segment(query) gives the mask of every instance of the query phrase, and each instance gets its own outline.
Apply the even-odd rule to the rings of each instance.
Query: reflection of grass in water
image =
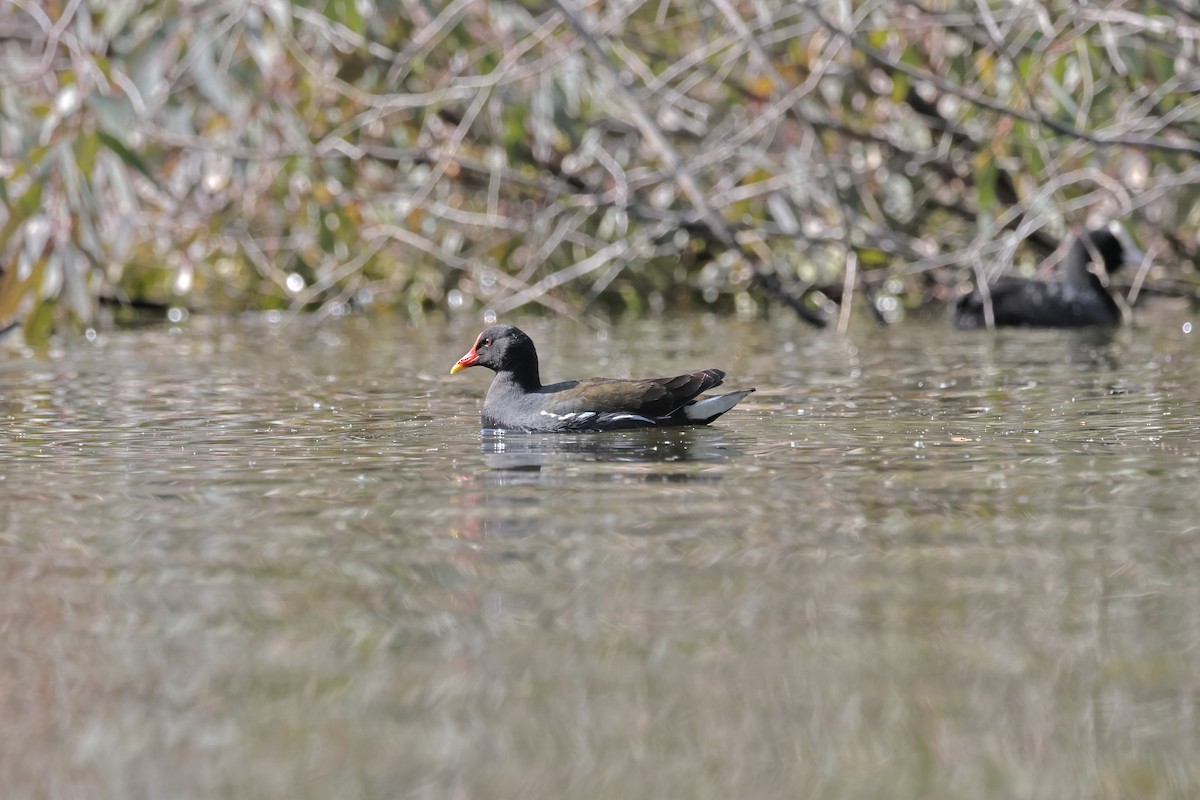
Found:
[[[1032,782],[1068,797],[1081,778],[1055,766],[1084,759],[1102,765],[1087,785],[1141,786],[1157,772],[1127,755],[1105,754],[1151,732],[1110,726],[1139,707],[1090,698],[1094,649],[1056,627],[1087,629],[1088,617],[1033,611],[1021,596],[1058,570],[1015,563],[1010,586],[965,590],[926,578],[947,572],[995,570],[992,558],[802,552],[770,562],[771,553],[692,539],[686,548],[647,538],[598,535],[588,539],[540,539],[540,556],[530,561],[472,560],[451,579],[392,560],[382,548],[361,562],[345,555],[291,576],[218,570],[214,586],[199,573],[177,586],[70,593],[80,601],[71,622],[95,630],[87,664],[68,657],[50,670],[70,682],[77,713],[108,732],[64,779],[133,775],[170,789],[173,775],[222,775],[222,785],[253,792],[293,791],[299,778],[314,797],[347,780],[339,765],[353,764],[360,782],[418,781],[441,788],[465,784],[472,794],[559,793],[583,784],[637,796],[746,794],[772,796],[784,785],[845,796],[951,797],[1016,791]],[[103,674],[125,675],[128,659],[159,664],[115,691]],[[97,677],[93,699],[77,694],[80,669]],[[119,624],[101,624],[98,605],[127,613]],[[170,719],[176,737],[153,736]],[[191,698],[183,706],[171,701],[173,691]]]

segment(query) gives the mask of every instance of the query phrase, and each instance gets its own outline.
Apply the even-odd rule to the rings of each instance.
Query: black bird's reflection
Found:
[[[1093,327],[1068,332],[1066,340],[1068,351],[1068,362],[1085,368],[1116,371],[1119,367],[1119,362],[1116,355],[1117,347],[1114,343],[1115,328],[1107,327]]]

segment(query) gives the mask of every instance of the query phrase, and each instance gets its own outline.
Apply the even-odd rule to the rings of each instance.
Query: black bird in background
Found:
[[[1108,288],[1108,275],[1127,263],[1139,263],[1144,256],[1132,243],[1122,228],[1115,224],[1106,228],[1088,231],[1072,241],[1060,279],[1041,281],[1017,277],[1004,277],[989,286],[994,325],[1057,328],[1119,325],[1122,319],[1121,310]],[[960,329],[972,329],[986,326],[985,296],[977,289],[956,300],[952,313],[953,324]]]

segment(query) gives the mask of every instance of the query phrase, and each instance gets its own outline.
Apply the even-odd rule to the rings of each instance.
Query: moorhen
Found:
[[[1074,240],[1067,255],[1063,280],[1040,281],[1017,277],[1002,278],[989,286],[995,325],[1056,328],[1068,328],[1088,326],[1117,326],[1123,317],[1120,308],[1107,288],[1107,276],[1125,263],[1139,262],[1143,257],[1120,227],[1115,224],[1106,228],[1089,231]],[[953,325],[960,329],[974,329],[986,326],[984,296],[976,290],[957,299],[952,313]],[[1093,252],[1103,259],[1103,269],[1095,266]]]
[[[480,333],[473,347],[451,368],[451,375],[472,366],[485,366],[496,373],[485,399],[481,419],[483,429],[532,432],[585,432],[686,425],[706,425],[729,410],[755,389],[747,389],[703,398],[698,395],[721,384],[726,372],[713,368],[674,377],[635,380],[596,378],[541,385],[537,353],[532,339],[515,326],[495,324]]]

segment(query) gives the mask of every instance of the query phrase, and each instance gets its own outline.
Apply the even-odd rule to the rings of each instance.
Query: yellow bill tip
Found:
[[[453,375],[467,368],[461,363],[457,363],[450,369],[450,374]]]

